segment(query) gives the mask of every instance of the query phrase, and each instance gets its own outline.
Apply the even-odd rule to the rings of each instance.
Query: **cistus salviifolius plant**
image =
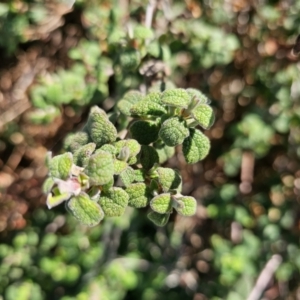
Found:
[[[90,226],[95,226],[106,216],[111,217],[123,215],[127,206],[138,208],[149,206],[151,210],[148,214],[148,218],[159,226],[165,225],[168,221],[170,214],[175,210],[183,216],[191,216],[195,214],[197,203],[193,197],[181,195],[182,179],[178,171],[160,166],[167,160],[174,155],[176,145],[182,145],[183,156],[188,164],[193,164],[205,158],[210,148],[210,141],[201,131],[198,127],[209,129],[214,121],[214,114],[207,98],[199,90],[191,89],[172,88],[162,92],[153,91],[145,95],[138,91],[128,91],[117,105],[118,114],[127,117],[129,121],[127,138],[121,139],[116,128],[107,115],[102,109],[96,106],[92,107],[87,122],[81,131],[67,136],[64,143],[65,153],[52,157],[49,152],[48,163],[49,175],[44,184],[44,192],[48,194],[47,199],[48,209],[65,202],[68,211],[83,224]]]

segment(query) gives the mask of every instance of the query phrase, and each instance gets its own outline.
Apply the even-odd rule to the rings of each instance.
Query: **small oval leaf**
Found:
[[[209,105],[205,104],[199,104],[199,105],[195,107],[192,111],[192,115],[194,119],[198,122],[199,125],[205,129],[208,129],[213,125],[215,118],[213,110]]]
[[[159,129],[159,125],[154,121],[150,121],[138,120],[133,123],[130,128],[130,132],[133,139],[136,139],[139,143],[143,145],[147,145],[153,142],[155,142],[158,138]]]
[[[114,174],[117,175],[118,175],[125,170],[128,166],[128,164],[124,161],[120,161],[122,160],[115,159],[114,162]]]
[[[98,153],[93,154],[89,159],[85,168],[85,173],[88,175],[89,179],[90,185],[103,185],[107,183],[112,180],[114,173],[114,161],[112,156],[110,153],[100,150],[96,152]]]
[[[170,213],[172,210],[172,198],[170,193],[164,193],[159,195],[158,195],[151,200],[150,203],[151,208],[156,212],[162,214]]]
[[[142,145],[142,149],[140,155],[140,162],[142,165],[144,169],[148,170],[152,168],[157,162],[158,164],[159,159],[158,155],[156,151],[152,146]]]
[[[162,125],[160,130],[159,133],[160,138],[161,138],[167,146],[175,146],[183,143],[184,139],[188,136],[189,136],[189,131],[187,127],[184,124],[178,117],[174,117],[167,119]]]
[[[72,153],[68,152],[54,157],[50,160],[49,164],[49,168],[50,176],[54,178],[65,179],[69,178],[70,177],[73,163],[73,157]]]
[[[146,216],[154,223],[154,224],[160,227],[162,227],[166,225],[169,219],[170,215],[169,213],[167,214],[162,214],[152,211]]]
[[[74,134],[73,133],[68,135],[65,139],[64,144],[64,149],[68,150],[66,151],[70,151],[73,153],[81,146],[82,146],[90,142],[91,141],[89,136],[87,132],[82,131]]]
[[[174,207],[178,213],[184,216],[191,216],[195,214],[196,212],[197,206],[197,202],[194,197],[188,196],[184,196],[176,198],[177,202],[177,203]]]
[[[47,197],[47,201],[46,202],[48,209],[50,209],[56,206],[69,199],[71,195],[70,193],[65,193],[61,194],[57,193],[53,195],[52,193],[49,193]]]
[[[158,154],[159,158],[159,163],[162,164],[168,160],[170,158],[174,156],[175,152],[175,148],[173,147],[168,146],[163,143],[159,144],[154,144],[154,148],[155,148]]]
[[[165,104],[169,106],[184,108],[187,108],[190,103],[191,99],[191,98],[187,91],[183,89],[179,88],[175,89],[173,89],[167,90],[163,92],[161,101]]]
[[[144,96],[143,96],[141,92],[134,90],[130,90],[132,91],[127,92],[123,97],[117,104],[117,107],[124,115],[129,116],[131,115],[130,110],[133,105],[138,102],[142,100]]]
[[[105,144],[110,143],[115,141],[117,137],[117,132],[115,127],[108,119],[104,111],[102,110],[98,107],[92,107],[87,123],[87,128],[94,143],[96,143],[97,147],[100,147]]]
[[[210,100],[200,91],[196,89],[192,88],[188,88],[186,91],[188,92],[191,97],[191,103],[194,104],[201,104],[199,103],[209,104],[210,102]]]
[[[103,219],[104,215],[104,214],[101,208],[98,203],[92,201],[86,193],[83,192],[78,195],[79,196],[73,197],[67,203],[68,208],[76,219],[77,219],[83,224],[91,227],[97,225]]]
[[[158,180],[163,189],[164,192],[167,192],[171,190],[174,190],[180,187],[181,183],[181,177],[178,171],[174,170],[170,168],[166,168],[158,167],[156,171],[158,174]]]
[[[119,216],[123,215],[128,204],[129,196],[122,188],[114,187],[104,192],[101,196],[99,202],[103,210],[105,215],[110,217]]]
[[[125,51],[120,53],[119,60],[120,58],[120,63],[123,69],[127,71],[131,71],[136,69],[139,65],[141,61],[141,57],[139,51],[138,51],[135,49],[126,49]]]
[[[205,158],[209,152],[210,148],[210,142],[208,138],[201,132],[199,130],[191,128],[190,131],[190,136],[185,139],[183,143],[182,150],[185,158],[188,164],[193,164]]]
[[[130,167],[127,167],[125,170],[120,173],[120,175],[119,175],[122,182],[126,187],[130,185],[135,179],[135,170]]]
[[[126,189],[126,191],[129,196],[129,205],[135,207],[135,208],[139,208],[146,207],[148,204],[152,196],[150,189],[147,187],[145,183],[136,183],[129,185]]]
[[[161,104],[154,102],[150,100],[143,100],[133,105],[130,111],[132,116],[161,116],[167,113],[167,112],[166,108],[161,105]]]
[[[82,146],[74,152],[73,161],[74,159],[74,164],[76,164],[78,166],[82,167],[86,164],[88,159],[92,154],[94,151],[96,147],[96,144],[94,143],[89,143],[83,146]]]

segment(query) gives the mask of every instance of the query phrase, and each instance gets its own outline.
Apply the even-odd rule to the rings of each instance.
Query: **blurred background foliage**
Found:
[[[61,299],[65,300],[106,299],[145,299],[242,300],[247,298],[266,264],[276,257],[278,266],[267,281],[261,295],[262,299],[300,299],[299,197],[300,193],[300,74],[298,58],[290,52],[299,32],[300,2],[287,0],[263,1],[232,0],[228,1],[165,0],[149,1],[82,1],[31,1],[9,0],[0,3],[0,295],[0,299]],[[91,105],[101,105],[114,119],[114,105],[128,89],[152,89],[171,82],[183,88],[200,88],[210,99],[217,116],[215,125],[207,133],[212,143],[212,149],[205,161],[193,166],[186,165],[180,148],[166,166],[180,169],[184,180],[183,193],[193,195],[198,201],[197,215],[189,219],[174,215],[166,228],[157,228],[146,219],[147,211],[128,211],[123,218],[106,219],[96,228],[82,227],[60,207],[48,211],[40,188],[47,173],[43,160],[47,151],[60,152],[64,136],[82,126]],[[154,5],[152,25],[147,20],[152,7],[149,3]],[[126,121],[118,119],[120,130],[126,127]]]

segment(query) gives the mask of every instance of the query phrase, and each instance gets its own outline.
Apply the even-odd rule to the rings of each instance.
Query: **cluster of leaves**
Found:
[[[42,21],[47,13],[47,11],[44,6],[38,3],[32,3],[29,1],[8,1],[10,2],[0,4],[0,46],[4,48],[6,53],[4,54],[8,55],[12,54],[16,49],[19,43],[25,42],[30,40],[30,27],[32,24],[36,24]]]
[[[127,233],[130,228],[132,212],[120,218],[112,218],[106,221],[104,226],[99,226],[92,228],[82,226],[71,216],[65,216],[56,212],[39,209],[33,213],[31,220],[31,226],[23,231],[14,234],[9,241],[3,239],[0,244],[1,279],[0,286],[1,299],[11,300],[16,299],[54,299],[71,300],[90,299],[95,293],[105,300],[117,300],[125,298],[128,291],[139,290],[141,299],[156,299],[167,275],[164,270],[156,271],[160,264],[159,256],[151,255],[146,259],[134,249],[129,249],[125,242],[124,247],[127,254],[121,257],[117,255],[114,235],[118,232]],[[143,236],[130,237],[137,247],[141,247],[143,243]],[[141,278],[147,279],[145,284]],[[139,228],[143,231],[143,225]],[[165,248],[158,251],[166,251]]]
[[[157,5],[151,30],[142,26],[147,35],[141,38],[137,33],[145,16],[145,2],[130,1],[127,12],[119,7],[119,0],[101,3],[91,0],[82,2],[81,18],[87,36],[68,54],[77,63],[67,77],[68,70],[57,72],[49,82],[42,78],[38,87],[34,86],[31,93],[34,104],[45,112],[41,124],[51,115],[51,106],[55,107],[55,116],[61,109],[61,104],[76,107],[93,103],[91,96],[98,103],[109,95],[120,100],[117,107],[121,112],[108,113],[108,118],[120,131],[129,128],[128,140],[119,139],[99,147],[86,128],[75,135],[84,139],[72,150],[66,141],[67,159],[83,170],[88,160],[78,158],[75,150],[92,143],[90,157],[100,150],[112,155],[114,168],[112,188],[127,189],[123,182],[129,177],[124,173],[121,177],[122,167],[131,168],[142,181],[133,181],[130,185],[144,184],[151,193],[148,204],[158,195],[169,193],[173,196],[176,188],[166,192],[162,188],[157,165],[146,167],[146,173],[138,171],[147,164],[142,158],[143,149],[156,149],[159,165],[174,154],[174,143],[181,139],[182,144],[192,135],[194,118],[189,108],[161,105],[162,97],[149,103],[146,115],[138,103],[158,91],[163,92],[152,81],[156,75],[169,87],[164,70],[169,69],[170,79],[180,86],[195,86],[213,98],[218,117],[214,128],[210,133],[212,147],[201,172],[201,186],[193,185],[193,191],[203,199],[209,222],[199,226],[193,222],[193,233],[174,246],[175,251],[183,254],[178,258],[178,267],[169,281],[161,276],[168,287],[163,296],[149,296],[145,291],[157,281],[148,277],[148,272],[139,274],[140,282],[134,287],[137,297],[143,299],[175,299],[193,297],[198,299],[246,299],[262,269],[273,254],[280,254],[283,261],[274,275],[272,292],[279,290],[283,299],[293,296],[299,288],[300,258],[298,217],[300,136],[299,127],[299,68],[295,58],[290,56],[290,48],[299,33],[295,24],[299,21],[300,7],[298,2],[286,6],[286,1],[276,1],[271,4],[263,3],[211,1],[173,1],[169,8],[167,2]],[[162,250],[158,251],[158,244],[170,239],[164,229],[157,231],[158,238],[153,243],[152,227],[140,228],[137,224],[144,221],[142,213],[137,216],[122,240],[129,248],[119,248],[118,254],[145,257],[157,254],[159,270],[170,269]],[[56,178],[52,191],[52,198],[79,186],[87,194],[102,211],[101,197],[106,194],[105,185],[98,200],[97,191],[87,187],[90,183],[85,170],[81,176],[72,174],[62,178]],[[242,193],[240,175],[244,153],[252,153],[254,160],[251,191],[247,194]],[[9,275],[10,281],[3,281],[3,289],[16,290],[16,283],[28,278],[39,285],[46,295],[54,287],[40,281],[45,272],[34,277],[27,268],[20,278]],[[55,246],[45,254],[63,265],[67,259],[59,255],[77,249],[75,241],[69,249],[63,249]],[[131,161],[122,143],[131,143],[134,138],[142,149],[136,154],[136,162]],[[130,88],[144,90],[144,83],[150,93],[142,99],[137,91],[123,95]],[[85,234],[90,239],[94,230],[103,228],[113,218],[107,218],[102,226],[95,227]],[[107,294],[124,289],[120,286],[107,284]],[[194,277],[178,277],[181,269],[190,269]],[[3,272],[15,272],[14,266],[6,259]],[[149,134],[140,134],[137,125],[142,125]],[[169,133],[168,128],[175,124],[180,130]],[[109,71],[101,80],[96,76],[104,70]],[[33,250],[28,261],[38,261]],[[71,201],[71,207],[78,215],[82,214]],[[58,284],[65,287],[69,284],[62,279]],[[116,273],[122,274],[123,266],[118,266]],[[85,284],[84,277],[78,277],[78,283]],[[143,281],[145,290],[137,292]],[[196,177],[197,165],[190,174]],[[70,236],[78,232],[72,226]],[[79,197],[79,203],[86,201],[86,197]],[[115,297],[126,298],[125,292]],[[48,215],[59,209],[43,212]],[[94,61],[103,64],[99,69]],[[108,94],[108,80],[112,88]],[[152,193],[159,186],[159,194]],[[133,298],[130,290],[127,297]]]
[[[97,42],[82,40],[76,48],[70,50],[69,56],[77,62],[68,70],[61,70],[48,76],[40,77],[38,84],[31,89],[31,100],[35,109],[28,113],[28,117],[30,121],[36,124],[45,124],[53,122],[61,113],[62,106],[69,106],[76,112],[80,111],[80,108],[90,104],[103,101],[108,95],[108,88],[107,83],[111,73],[110,71],[112,63],[110,59],[101,55],[101,50]]]
[[[85,21],[85,29],[90,35],[89,39],[82,38],[76,47],[71,48],[67,56],[76,63],[68,70],[60,70],[54,73],[41,76],[38,81],[30,90],[31,101],[34,107],[32,111],[28,113],[28,119],[32,122],[38,124],[45,124],[53,122],[61,113],[62,108],[65,106],[71,107],[78,114],[81,108],[87,105],[99,104],[109,96],[108,86],[109,80],[113,75],[117,87],[115,93],[121,96],[132,85],[132,81],[136,81],[135,85],[139,83],[139,75],[136,71],[149,56],[160,57],[161,47],[156,43],[154,46],[154,32],[149,28],[133,21],[129,29],[124,29],[121,22],[123,12],[118,9],[102,9],[97,5],[87,7],[83,14]],[[98,19],[102,20],[101,27],[98,27]],[[163,56],[167,59],[166,55]]]
[[[298,290],[300,269],[298,257],[300,249],[298,243],[299,228],[297,222],[299,211],[297,201],[299,190],[298,181],[299,159],[299,69],[295,61],[299,59],[292,56],[291,46],[298,33],[292,25],[295,20],[299,20],[299,4],[284,9],[284,18],[279,6],[261,4],[259,13],[250,5],[246,14],[241,11],[224,15],[224,7],[220,4],[216,4],[213,9],[206,10],[206,17],[221,25],[231,23],[238,33],[242,46],[236,55],[234,63],[246,72],[246,78],[242,76],[237,69],[233,68],[229,71],[233,79],[229,80],[224,75],[215,83],[210,83],[211,93],[219,86],[218,96],[222,97],[223,119],[227,121],[220,151],[212,146],[212,153],[222,171],[220,182],[211,178],[213,189],[205,201],[209,217],[218,229],[209,239],[214,253],[214,268],[219,272],[218,285],[224,289],[216,295],[216,299],[223,299],[227,292],[227,299],[245,299],[250,293],[260,272],[273,254],[280,254],[282,262],[274,275],[274,282],[283,282],[288,290],[278,297],[286,298],[292,297],[293,291]],[[245,193],[241,187],[243,172],[250,176],[251,190]],[[243,159],[244,153],[251,153],[254,159],[250,167]],[[249,55],[249,49],[257,49],[257,57]],[[227,74],[229,64],[226,69],[217,69]],[[242,57],[248,57],[245,62]],[[240,21],[244,17],[244,23]],[[227,232],[231,232],[230,238]]]
[[[197,203],[193,197],[181,195],[182,182],[180,174],[176,170],[161,167],[162,163],[175,154],[174,147],[182,144],[183,154],[188,164],[196,163],[206,157],[210,148],[209,140],[196,126],[200,125],[207,130],[214,122],[214,115],[208,100],[200,91],[193,89],[169,89],[162,92],[151,92],[144,97],[139,91],[130,91],[119,101],[117,106],[121,114],[133,119],[129,128],[130,139],[118,139],[117,130],[104,111],[96,106],[92,107],[86,124],[80,132],[69,135],[65,141],[66,153],[48,158],[49,176],[44,185],[44,191],[48,194],[47,205],[51,208],[65,201],[67,209],[82,223],[89,226],[96,226],[105,216],[112,217],[123,215],[128,205],[137,208],[141,208],[150,205],[152,210],[148,215],[149,219],[159,226],[165,225],[174,209],[183,216],[195,215]]]

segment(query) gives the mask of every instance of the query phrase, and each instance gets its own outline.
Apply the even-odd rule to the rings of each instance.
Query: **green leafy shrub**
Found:
[[[300,258],[299,241],[299,188],[300,126],[299,111],[300,83],[298,58],[289,53],[297,36],[300,7],[298,2],[276,1],[276,5],[243,1],[175,1],[157,1],[150,30],[141,24],[147,17],[148,1],[125,1],[128,5],[125,10],[118,1],[90,1],[76,0],[76,9],[65,18],[66,24],[58,30],[62,35],[75,25],[85,32],[78,43],[68,54],[67,69],[56,71],[37,77],[29,92],[34,108],[28,115],[34,123],[53,123],[66,107],[79,118],[84,107],[98,105],[107,111],[90,131],[86,125],[81,131],[69,135],[64,143],[65,157],[72,157],[71,170],[69,160],[60,165],[58,158],[44,185],[49,208],[63,202],[68,210],[85,224],[94,225],[100,220],[106,206],[106,216],[124,214],[120,217],[105,218],[100,227],[88,228],[67,215],[65,225],[35,223],[35,215],[28,211],[28,223],[21,235],[11,239],[1,238],[0,294],[9,299],[31,296],[38,299],[60,299],[64,300],[87,299],[100,295],[104,300],[137,299],[153,300],[160,299],[247,299],[265,265],[274,254],[282,256],[281,263],[261,297],[293,298],[299,291]],[[19,42],[22,54],[29,45],[26,33],[41,18],[31,1],[7,1],[0,5],[1,51],[13,53]],[[11,148],[10,135],[16,123],[6,129],[0,142],[0,166],[6,170],[6,156]],[[209,136],[212,146],[204,163],[186,167],[184,159],[192,164],[208,152],[201,142]],[[174,83],[181,87],[194,86],[214,99],[212,111],[209,99],[196,89],[181,89],[180,97],[169,98],[176,93]],[[50,221],[62,210],[58,207],[48,211],[39,211],[40,218]],[[11,204],[10,197],[0,191],[2,217]],[[181,218],[179,214],[189,215],[195,212],[195,201],[181,194],[191,193],[198,201],[197,218]],[[205,137],[200,130],[209,129],[214,119],[212,112],[216,112],[216,124]],[[113,174],[106,172],[105,163],[93,159],[105,156]],[[164,229],[152,227],[145,219],[146,208],[151,221]],[[32,194],[29,187],[21,196],[30,202]],[[18,182],[9,190],[19,190],[22,176],[17,174]],[[183,190],[181,179],[174,168],[181,168],[184,180]],[[26,179],[26,189],[36,181]],[[244,179],[249,187],[247,193],[243,188]],[[251,154],[253,161],[249,163],[245,154]],[[175,223],[171,210],[178,212]],[[25,151],[25,165],[30,154]],[[36,43],[49,42],[43,38]]]
[[[32,3],[29,1],[23,1],[23,3],[19,3],[18,1],[12,0],[13,1],[5,2],[0,4],[0,22],[1,26],[0,33],[0,46],[4,48],[6,55],[10,55],[14,53],[18,47],[19,43],[23,43],[37,38],[31,34],[34,27],[40,24],[47,15],[47,10],[42,4],[38,3]]]
[[[132,92],[128,92],[118,105],[119,113],[132,118],[132,124],[129,129],[131,139],[120,139],[114,124],[110,121],[105,112],[98,107],[93,106],[83,131],[69,136],[66,140],[65,147],[68,152],[48,159],[49,176],[44,185],[44,189],[47,194],[47,204],[50,209],[64,201],[69,212],[84,225],[93,226],[99,223],[105,215],[110,217],[123,215],[128,205],[138,208],[149,205],[153,211],[148,216],[156,225],[164,225],[174,208],[182,216],[192,216],[196,211],[196,199],[181,195],[181,178],[178,172],[168,168],[164,168],[159,165],[159,155],[155,147],[164,144],[170,148],[183,143],[183,154],[186,159],[187,163],[195,163],[205,158],[210,148],[210,143],[207,137],[196,128],[198,123],[197,118],[204,119],[211,119],[212,112],[210,109],[198,110],[196,119],[192,113],[201,103],[201,94],[198,90],[197,97],[182,89],[169,89],[161,93],[151,92],[145,96]],[[135,176],[136,171],[141,173],[141,179]],[[160,218],[153,213],[161,214],[165,216]],[[188,107],[193,102],[193,109]],[[167,155],[175,153],[170,151]]]

